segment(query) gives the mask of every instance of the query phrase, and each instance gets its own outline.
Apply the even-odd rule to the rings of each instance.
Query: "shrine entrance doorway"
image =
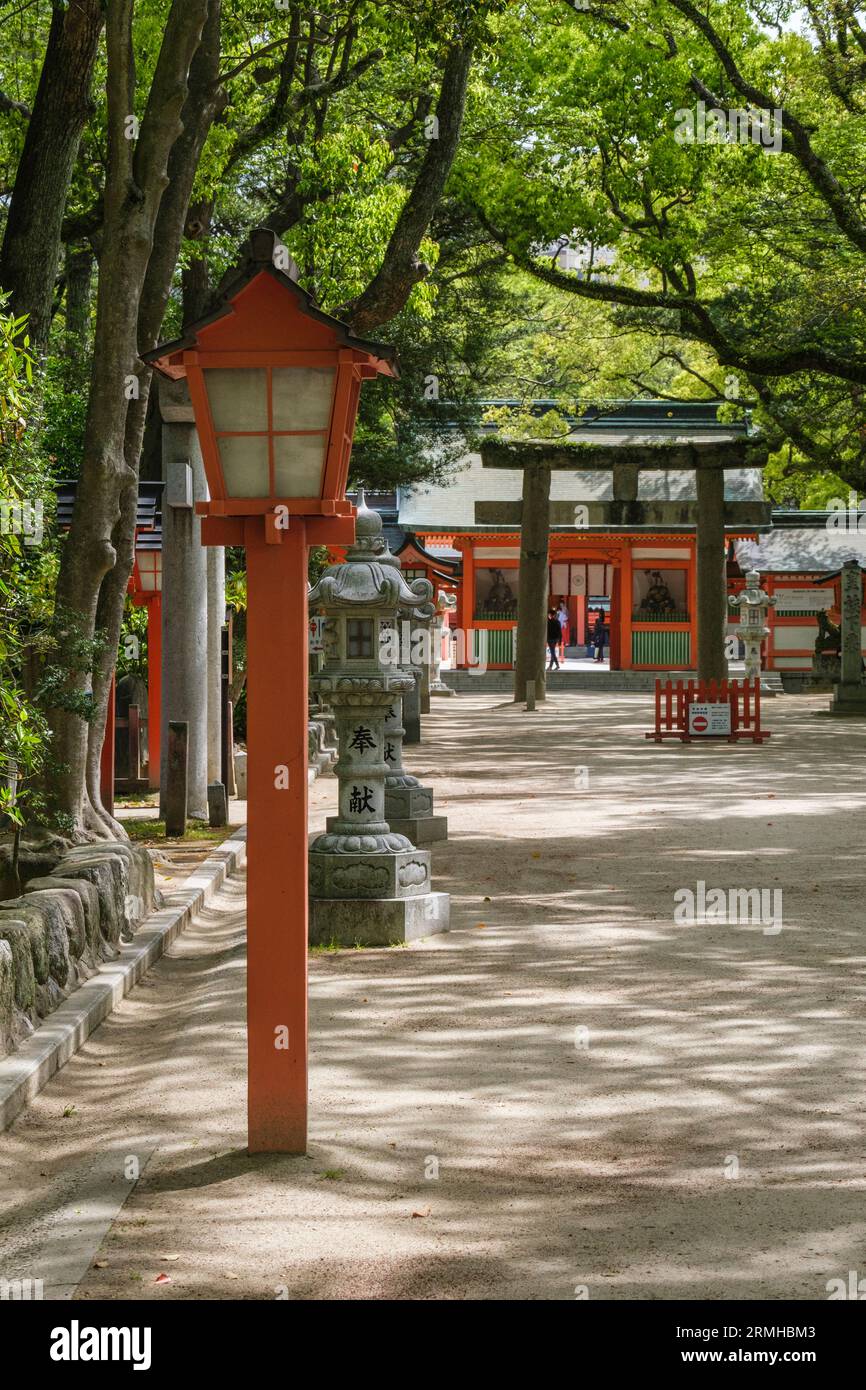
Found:
[[[563,601],[569,613],[569,629],[565,655],[567,662],[583,665],[595,655],[590,649],[599,612],[603,615],[606,627],[604,657],[597,669],[620,669],[621,637],[620,566],[609,559],[590,554],[585,558],[555,558],[549,566],[549,606],[558,611]]]

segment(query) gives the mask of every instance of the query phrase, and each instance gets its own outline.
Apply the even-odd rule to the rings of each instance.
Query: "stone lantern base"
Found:
[[[311,945],[370,946],[385,946],[405,943],[449,930],[450,895],[443,892],[430,892],[414,896],[399,898],[346,899],[310,898],[309,941]]]
[[[347,853],[315,849],[315,843],[309,854],[310,898],[377,899],[403,898],[422,894],[430,888],[431,853],[410,847],[396,851]]]
[[[309,943],[377,946],[406,942],[449,929],[450,899],[447,893],[431,892],[431,852],[408,846],[395,850],[348,853],[343,850],[315,849],[325,837],[319,837],[309,854],[310,894]]]
[[[833,698],[829,712],[832,715],[866,716],[866,684],[839,683],[834,686]]]
[[[385,798],[385,815],[391,831],[405,835],[416,845],[448,839],[447,817],[433,814],[433,789],[416,784],[397,787],[386,787]]]
[[[434,683],[431,684],[430,691],[431,696],[448,697],[454,696],[456,692],[453,688],[443,683]]]

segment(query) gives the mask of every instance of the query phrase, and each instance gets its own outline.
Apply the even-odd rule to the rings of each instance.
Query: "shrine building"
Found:
[[[602,409],[587,407],[570,421],[567,440],[534,442],[537,460],[554,459],[550,476],[549,605],[557,609],[564,603],[569,617],[568,655],[583,659],[600,612],[606,625],[605,667],[625,671],[694,671],[698,653],[698,483],[696,471],[678,463],[658,468],[647,464],[693,450],[695,459],[749,459],[752,436],[748,422],[731,423],[718,420],[720,403],[637,401]],[[451,623],[460,635],[454,664],[465,670],[480,660],[491,670],[513,668],[521,584],[520,563],[523,469],[509,466],[507,447],[487,443],[499,437],[495,426],[481,426],[482,452],[469,452],[448,482],[367,497],[383,514],[387,539],[409,579],[421,576],[458,596]],[[723,467],[723,515],[717,516],[719,603],[740,590],[747,568],[759,569],[763,585],[776,599],[765,654],[764,669],[795,672],[810,669],[820,608],[838,622],[838,570],[846,557],[863,549],[859,534],[833,528],[829,514],[774,510],[764,497],[761,467]],[[592,445],[604,467],[591,467],[595,455],[580,446]],[[572,471],[564,443],[581,462]],[[737,623],[731,609],[729,635]]]

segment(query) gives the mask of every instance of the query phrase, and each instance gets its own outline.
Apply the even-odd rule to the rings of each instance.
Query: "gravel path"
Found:
[[[574,692],[529,715],[481,694],[435,702],[422,747],[407,750],[407,765],[434,783],[452,838],[434,849],[435,886],[452,892],[452,933],[408,948],[316,955],[311,964],[311,1142],[307,1157],[248,1157],[244,1151],[243,882],[236,878],[0,1141],[0,1276],[44,1278],[47,1297],[152,1298],[825,1299],[827,1280],[866,1270],[864,830],[866,728],[856,723],[814,719],[828,697],[767,701],[772,738],[763,748],[650,746],[648,697]],[[781,931],[758,924],[675,924],[674,893],[704,881],[708,887],[782,890]],[[314,829],[334,804],[335,783],[321,780],[312,790]]]

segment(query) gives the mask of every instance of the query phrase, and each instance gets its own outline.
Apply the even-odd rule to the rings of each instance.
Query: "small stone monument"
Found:
[[[437,597],[432,636],[430,692],[431,696],[454,696],[455,691],[442,680],[441,675],[442,645],[444,633],[449,630],[446,620],[446,613],[455,611],[457,606],[457,596],[440,589]]]
[[[339,812],[310,846],[310,942],[385,946],[449,929],[449,895],[431,891],[430,851],[417,848],[407,836],[392,830],[385,815],[386,743],[385,722],[394,701],[414,687],[414,677],[400,666],[383,659],[382,633],[395,625],[399,606],[411,611],[428,603],[432,592],[429,581],[418,579],[408,587],[396,566],[382,562],[382,522],[378,513],[367,509],[360,494],[355,541],[342,564],[328,566],[309,596],[324,612],[324,665],[310,683],[334,708],[339,754],[335,770],[339,783]]]
[[[829,713],[833,715],[845,715],[866,716],[866,686],[863,682],[863,672],[861,618],[863,591],[862,571],[858,559],[852,558],[844,563],[841,573],[841,680],[835,687]]]
[[[841,629],[829,619],[826,610],[819,610],[815,615],[818,629],[813,651],[811,678],[808,683],[808,689],[831,690],[841,679]]]
[[[760,680],[763,693],[774,694],[774,690],[763,681],[761,666],[761,649],[763,641],[771,634],[766,622],[768,611],[775,601],[760,586],[760,573],[753,569],[746,572],[746,585],[740,593],[729,598],[730,607],[739,609],[739,623],[734,632],[745,648],[745,675],[748,680]]]

